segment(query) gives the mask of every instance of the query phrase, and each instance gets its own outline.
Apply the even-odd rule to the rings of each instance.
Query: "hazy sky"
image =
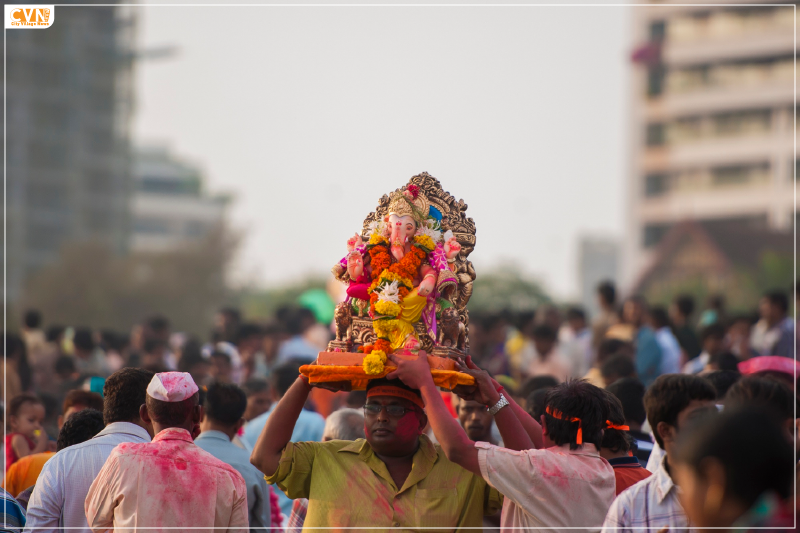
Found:
[[[577,244],[581,234],[621,236],[623,228],[623,186],[626,169],[629,27],[630,7],[374,7],[205,7],[139,7],[139,46],[144,49],[167,45],[179,47],[177,56],[139,63],[135,137],[140,143],[165,142],[180,156],[197,163],[205,172],[210,191],[234,193],[231,216],[234,226],[248,232],[236,269],[237,277],[268,285],[326,271],[344,254],[346,238],[356,232],[381,195],[405,184],[411,176],[425,170],[440,180],[446,190],[466,201],[477,226],[477,246],[471,257],[479,271],[510,260],[538,279],[557,297],[577,296]]]

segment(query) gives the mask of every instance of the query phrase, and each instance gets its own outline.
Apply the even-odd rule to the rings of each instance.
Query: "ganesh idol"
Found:
[[[333,270],[336,277],[347,284],[347,299],[369,303],[369,312],[377,339],[371,348],[388,354],[401,349],[415,351],[420,347],[414,325],[422,320],[431,338],[436,339],[436,302],[446,303],[458,286],[452,265],[461,248],[451,231],[442,231],[442,215],[428,200],[415,184],[411,184],[391,196],[387,215],[380,221],[371,223],[363,238],[358,233],[347,241],[347,254]]]

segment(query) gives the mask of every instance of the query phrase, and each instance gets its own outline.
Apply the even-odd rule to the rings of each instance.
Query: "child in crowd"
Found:
[[[5,438],[6,470],[15,462],[21,458],[31,454],[42,453],[50,448],[48,436],[41,426],[45,416],[45,408],[41,400],[32,395],[23,394],[15,397],[9,402],[8,413],[8,433]]]
[[[634,441],[629,433],[630,427],[625,424],[625,417],[622,404],[618,398],[609,391],[604,390],[608,405],[608,414],[599,454],[610,463],[614,470],[616,485],[616,495],[620,494],[623,490],[648,477],[652,474],[642,466],[637,458],[631,452]]]

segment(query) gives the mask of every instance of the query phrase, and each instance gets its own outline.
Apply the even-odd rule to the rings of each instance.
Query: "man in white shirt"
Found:
[[[85,515],[84,503],[90,487],[112,450],[120,443],[139,443],[150,442],[152,435],[152,425],[143,421],[139,415],[139,407],[145,403],[146,389],[154,374],[144,369],[126,368],[111,375],[104,384],[104,399],[103,414],[106,428],[93,438],[83,443],[68,447],[58,452],[44,465],[28,505],[25,531],[53,531],[68,527],[75,533],[90,533]]]
[[[626,532],[648,528],[655,530],[666,528],[672,531],[688,527],[688,521],[677,495],[677,488],[670,471],[669,456],[673,454],[677,435],[690,419],[715,412],[716,392],[710,382],[698,376],[679,374],[671,374],[658,377],[647,391],[644,398],[647,416],[658,444],[665,452],[664,458],[653,475],[639,482],[621,493],[612,504],[605,519],[602,533]]]

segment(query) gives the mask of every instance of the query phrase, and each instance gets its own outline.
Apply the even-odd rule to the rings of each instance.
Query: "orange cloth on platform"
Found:
[[[367,375],[361,366],[312,365],[311,365],[304,365],[300,367],[300,372],[309,378],[310,384],[343,381],[351,381],[353,390],[365,390],[367,385],[370,380],[384,377],[396,369],[394,366],[386,365],[382,373],[373,375]],[[435,385],[448,389],[452,389],[457,385],[473,385],[475,380],[472,376],[455,371],[431,369]]]
[[[23,457],[10,466],[5,475],[3,484],[3,488],[15,498],[22,492],[35,484],[44,465],[54,454],[53,452],[43,452]]]

